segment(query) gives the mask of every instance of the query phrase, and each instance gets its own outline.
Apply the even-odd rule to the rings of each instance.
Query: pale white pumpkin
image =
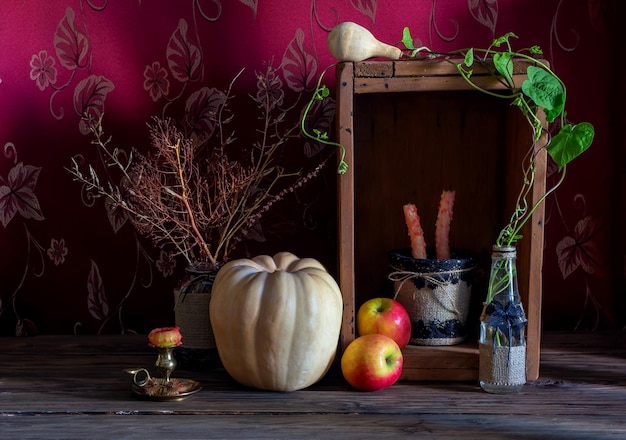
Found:
[[[363,27],[353,22],[342,22],[333,28],[329,34],[327,41],[328,47],[332,55],[340,61],[347,61],[356,62],[371,58],[380,57],[395,60],[399,59],[403,52],[397,47],[382,42],[376,39],[370,31]]]
[[[308,387],[321,379],[331,366],[337,350],[343,310],[343,299],[336,281],[317,260],[310,258],[300,259],[289,252],[281,252],[272,257],[264,255],[249,259],[234,260],[225,264],[219,271],[213,285],[210,303],[210,318],[220,359],[225,369],[235,380],[244,385],[266,390],[281,391],[291,391]]]

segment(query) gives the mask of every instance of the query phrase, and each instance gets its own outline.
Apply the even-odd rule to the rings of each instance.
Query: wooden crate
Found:
[[[355,338],[355,312],[364,301],[373,297],[393,295],[392,284],[387,279],[388,270],[387,251],[410,246],[401,206],[408,202],[416,203],[427,242],[434,244],[434,226],[439,198],[443,189],[455,189],[456,199],[450,236],[452,246],[470,249],[479,253],[479,267],[473,288],[468,325],[472,333],[465,343],[455,346],[439,347],[409,346],[404,350],[405,364],[402,378],[409,380],[478,380],[478,351],[477,346],[478,320],[486,292],[491,250],[498,233],[513,211],[522,180],[521,164],[531,145],[531,130],[517,108],[510,105],[510,100],[495,98],[473,90],[447,60],[340,63],[337,68],[337,139],[346,149],[347,173],[338,178],[338,254],[340,285],[344,298],[344,314],[341,338],[342,349]],[[539,374],[542,257],[544,207],[540,206],[526,226],[517,248],[520,291],[528,319],[527,336],[527,380],[535,380]],[[530,202],[538,199],[545,189],[546,163],[545,148],[538,153],[536,176]],[[504,89],[497,79],[476,70],[472,78],[487,89]],[[514,78],[520,85],[524,77],[517,65]]]

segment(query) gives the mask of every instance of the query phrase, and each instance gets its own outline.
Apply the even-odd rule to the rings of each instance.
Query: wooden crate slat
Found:
[[[451,237],[452,244],[481,252],[483,271],[488,271],[489,255],[497,234],[512,212],[521,183],[520,163],[531,144],[532,135],[524,119],[508,100],[500,100],[472,90],[456,71],[456,67],[446,61],[383,61],[339,64],[337,70],[337,139],[346,149],[347,173],[338,178],[338,253],[340,285],[344,299],[344,317],[340,342],[343,349],[355,338],[355,310],[368,297],[383,296],[386,252],[407,242],[400,205],[419,198],[418,208],[433,224],[423,224],[427,240],[434,241],[434,216],[439,195],[443,185],[451,185],[458,191]],[[518,245],[518,269],[521,295],[528,318],[527,379],[532,380],[538,378],[541,317],[541,280],[544,211],[541,205],[523,231],[524,237]],[[477,350],[454,346],[446,350],[409,346],[405,360],[404,378],[410,380],[466,380],[477,377]],[[538,144],[537,172],[530,203],[538,199],[545,189],[546,158],[544,137]],[[503,85],[489,74],[476,77],[487,88],[501,90]],[[484,285],[477,284],[473,293],[474,301],[482,301]],[[515,84],[521,84],[524,69],[515,65]],[[398,187],[404,188],[399,195],[394,192]]]

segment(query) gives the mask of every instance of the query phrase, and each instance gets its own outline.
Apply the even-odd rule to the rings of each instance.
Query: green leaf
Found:
[[[314,94],[316,100],[322,100],[326,98],[330,95],[330,91],[327,86],[323,85],[316,90],[315,96]]]
[[[313,132],[316,138],[316,140],[325,140],[329,139],[328,133],[319,129],[313,129]]]
[[[502,44],[505,43],[509,44],[508,43],[509,38],[513,37],[514,38],[518,38],[518,36],[512,32],[508,32],[508,33],[494,40],[492,44],[493,46],[498,47]]]
[[[540,46],[536,45],[534,45],[529,49],[530,53],[539,55],[543,54],[543,52]]]
[[[508,84],[512,84],[513,82],[512,78],[513,72],[513,64],[510,52],[498,52],[493,55],[493,59],[494,65],[497,71],[504,77]]]
[[[548,152],[560,169],[566,165],[590,147],[593,141],[595,131],[593,125],[587,122],[583,122],[573,126],[569,124],[564,125],[556,136],[553,137],[550,143],[547,147]]]
[[[464,62],[465,66],[470,67],[472,66],[474,59],[474,55],[473,48],[470,48],[466,54],[464,58]]]
[[[407,49],[411,50],[415,50],[416,48],[414,47],[413,40],[411,36],[410,31],[408,27],[405,27],[403,30],[402,44],[403,43]]]
[[[522,87],[522,92],[532,100],[537,105],[544,108],[547,122],[552,122],[563,112],[564,106],[564,90],[561,83],[556,76],[544,69],[534,66],[529,66],[527,70],[528,79],[523,82]]]

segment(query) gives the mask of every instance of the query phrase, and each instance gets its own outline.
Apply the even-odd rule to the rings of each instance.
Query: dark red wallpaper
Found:
[[[505,32],[516,32],[520,48],[538,44],[568,87],[568,108],[573,121],[589,120],[596,126],[596,140],[591,150],[569,168],[565,184],[547,202],[544,277],[544,327],[552,329],[592,329],[624,325],[624,203],[624,138],[618,133],[624,112],[616,103],[624,97],[623,79],[613,75],[615,51],[611,37],[625,23],[619,0],[396,0],[305,1],[253,0],[152,0],[148,1],[66,0],[37,1],[7,0],[0,3],[0,227],[0,331],[1,335],[144,332],[173,322],[173,289],[186,265],[139,236],[128,222],[108,216],[101,200],[92,200],[68,172],[73,156],[92,164],[98,157],[80,114],[103,115],[103,125],[118,149],[145,151],[149,145],[147,123],[152,116],[166,116],[181,121],[194,116],[214,90],[224,90],[242,68],[246,68],[234,86],[236,131],[241,143],[254,138],[258,113],[249,95],[256,94],[256,73],[276,68],[276,90],[290,118],[297,122],[322,69],[334,62],[326,47],[326,34],[339,21],[355,21],[370,29],[380,40],[396,45],[406,25],[421,43],[441,52],[473,45],[485,46]],[[238,250],[238,256],[287,250],[320,259],[333,271],[336,260],[334,151],[301,139],[289,144],[285,163],[309,169],[331,157],[322,174],[284,200]],[[332,71],[326,78],[332,90]]]

